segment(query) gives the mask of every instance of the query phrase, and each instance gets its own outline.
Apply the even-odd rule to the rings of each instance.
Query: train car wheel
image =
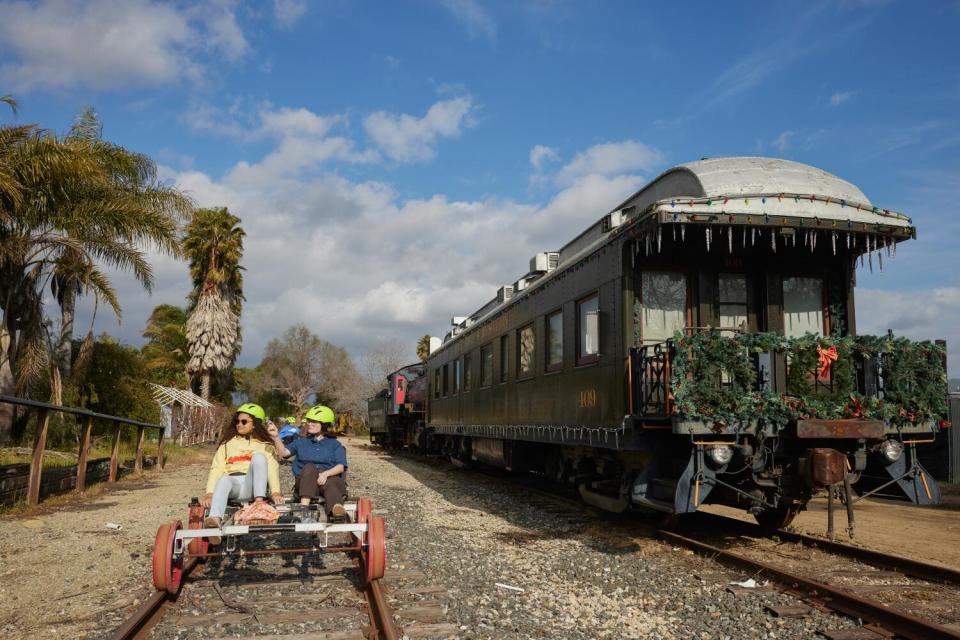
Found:
[[[176,594],[180,588],[183,574],[182,557],[175,559],[173,555],[176,532],[182,528],[181,521],[177,520],[171,523],[160,526],[156,534],[152,560],[153,578],[154,585],[158,590],[165,591],[171,594]]]
[[[367,539],[368,543],[365,560],[366,580],[370,582],[382,578],[385,572],[386,562],[386,540],[385,523],[383,517],[370,515],[367,520]]]
[[[773,531],[786,527],[793,521],[801,509],[800,505],[779,506],[773,509],[767,509],[762,512],[753,515],[761,527],[768,530]]]
[[[188,517],[188,529],[198,529],[203,528],[203,524],[206,513],[204,506],[198,504],[190,506]],[[193,555],[199,555],[206,554],[209,549],[209,541],[205,538],[193,538],[188,545],[188,551]]]

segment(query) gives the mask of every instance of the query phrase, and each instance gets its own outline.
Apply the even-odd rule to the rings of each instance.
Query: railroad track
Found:
[[[824,634],[832,640],[875,640],[881,638],[901,637],[913,640],[960,640],[960,571],[942,566],[784,530],[772,533],[750,523],[707,513],[698,513],[683,528],[683,533],[631,518],[618,522],[605,522],[609,534],[636,538],[639,531],[656,537],[672,546],[685,548],[739,573],[732,575],[726,572],[715,573],[712,578],[730,583],[734,577],[750,577],[760,584],[758,588],[729,587],[730,591],[740,597],[748,597],[775,588],[806,603],[795,607],[770,607],[771,615],[805,615],[811,607],[824,611],[832,611],[861,620],[863,626],[853,629],[840,629]],[[493,475],[528,492],[533,500],[548,508],[567,510],[571,518],[602,513],[568,494],[559,493],[552,487],[536,480],[497,472]],[[482,470],[469,470],[470,473],[490,474]]]
[[[232,634],[268,635],[272,638],[324,638],[334,640],[347,640],[367,638],[394,640],[403,634],[394,621],[394,612],[381,580],[363,583],[362,558],[349,558],[346,554],[317,552],[313,554],[250,556],[240,556],[209,560],[204,565],[194,561],[185,566],[185,585],[175,597],[157,590],[111,637],[120,640],[148,637],[158,639],[190,636],[194,630],[222,627]],[[416,577],[412,572],[400,572],[393,578],[399,583]]]

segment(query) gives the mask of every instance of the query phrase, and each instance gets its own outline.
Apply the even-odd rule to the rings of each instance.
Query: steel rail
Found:
[[[160,619],[162,612],[168,605],[176,600],[179,594],[172,595],[164,591],[157,590],[110,636],[111,640],[130,640],[148,637],[150,631]],[[191,558],[184,566],[182,580],[186,580],[195,567],[199,564],[198,560]]]
[[[384,595],[379,580],[365,581],[363,591],[366,597],[369,616],[371,624],[370,640],[398,640],[403,636],[393,619],[393,612]],[[366,573],[367,553],[361,550],[356,561],[363,577]]]
[[[891,632],[910,640],[960,640],[960,630],[955,630],[888,607],[877,601],[863,598],[846,591],[744,556],[695,540],[670,531],[658,530],[657,535],[670,543],[680,545],[727,565],[749,571],[753,574],[762,573],[776,582],[785,590],[803,599],[812,600],[840,613],[876,623]]]
[[[696,514],[698,520],[705,520],[715,522],[721,526],[734,527],[748,535],[759,534],[765,537],[776,535],[782,540],[820,548],[831,553],[855,559],[877,567],[896,571],[909,576],[933,582],[960,585],[960,570],[896,555],[890,555],[871,549],[838,542],[834,542],[814,536],[783,530],[772,532],[765,531],[758,525],[725,516],[703,512]]]

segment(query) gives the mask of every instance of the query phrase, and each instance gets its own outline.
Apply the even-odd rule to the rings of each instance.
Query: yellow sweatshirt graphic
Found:
[[[280,493],[279,466],[275,457],[273,446],[255,439],[235,436],[219,447],[213,459],[206,487],[206,493],[213,493],[219,478],[225,474],[240,473],[248,473],[253,453],[263,453],[267,460],[267,481],[270,494]]]

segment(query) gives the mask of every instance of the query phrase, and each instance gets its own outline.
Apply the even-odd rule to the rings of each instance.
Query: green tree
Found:
[[[227,372],[232,367],[241,348],[241,340],[239,319],[243,300],[241,259],[243,252],[243,238],[245,233],[239,225],[241,221],[225,208],[195,210],[182,243],[183,250],[189,261],[193,289],[189,297],[187,332],[190,356],[187,373],[199,379],[201,396],[206,399],[210,397],[211,377],[214,372]]]
[[[92,295],[120,316],[120,304],[106,270],[129,271],[149,292],[155,279],[145,253],[151,249],[174,255],[178,254],[177,223],[193,208],[187,196],[158,182],[155,164],[147,157],[102,140],[97,115],[90,109],[83,111],[68,134],[62,137],[33,125],[0,127],[0,294],[2,358],[0,362],[0,392],[27,391],[48,373],[55,379],[50,386],[56,390],[69,373],[75,302],[78,295]],[[53,338],[44,296],[49,289],[59,306],[59,334]],[[0,407],[0,441],[9,435],[10,415],[4,416]]]
[[[189,358],[189,350],[186,334],[187,313],[183,308],[167,304],[162,304],[155,307],[148,320],[142,336],[149,340],[141,349],[151,381],[161,385],[187,389],[189,381],[186,371]]]

